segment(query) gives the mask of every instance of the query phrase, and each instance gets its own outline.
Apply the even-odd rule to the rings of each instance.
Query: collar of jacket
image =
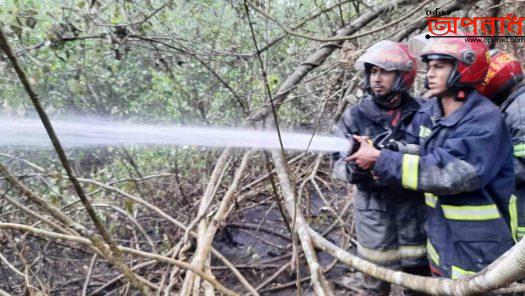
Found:
[[[477,91],[471,91],[465,100],[464,104],[457,109],[451,114],[443,119],[441,103],[438,98],[433,98],[426,104],[422,107],[421,112],[424,112],[430,115],[435,124],[444,125],[442,126],[450,127],[455,125],[469,113],[475,106],[480,104],[482,100],[488,100],[480,95]]]
[[[385,123],[390,123],[391,117],[386,111],[388,110],[378,106],[377,104],[373,102],[371,95],[367,94],[362,100],[358,106],[358,110],[362,113],[362,115],[367,117],[371,120],[381,125]],[[402,102],[399,108],[401,108],[401,118],[402,118],[409,114],[417,112],[420,108],[420,104],[411,96],[405,93],[402,96]]]

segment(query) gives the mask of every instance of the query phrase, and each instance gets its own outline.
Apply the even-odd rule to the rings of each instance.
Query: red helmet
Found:
[[[449,59],[454,61],[455,66],[447,82],[447,87],[453,89],[461,89],[474,87],[482,83],[487,73],[490,62],[490,58],[488,50],[482,39],[477,39],[473,38],[467,42],[464,37],[459,37],[455,38],[452,36],[467,36],[472,35],[458,30],[458,34],[450,33],[445,37],[435,37],[424,47],[420,55],[424,62],[436,59]]]
[[[523,79],[523,70],[519,61],[509,53],[498,49],[494,49],[490,51],[491,61],[487,75],[481,85],[477,87],[478,92],[491,99],[495,99],[498,95],[511,88]]]
[[[355,68],[366,71],[366,82],[365,80],[367,90],[370,91],[370,77],[369,73],[371,66],[375,65],[387,71],[398,71],[399,74],[395,81],[392,89],[392,93],[407,92],[413,83],[416,76],[417,68],[417,60],[409,52],[407,45],[387,40],[383,40],[370,47],[355,63]]]

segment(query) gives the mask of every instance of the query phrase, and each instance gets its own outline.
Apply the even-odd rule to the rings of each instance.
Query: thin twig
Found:
[[[86,296],[87,290],[89,286],[89,284],[94,267],[97,258],[97,254],[94,254],[90,263],[87,275],[85,281],[83,285],[82,294],[80,295],[85,296]]]

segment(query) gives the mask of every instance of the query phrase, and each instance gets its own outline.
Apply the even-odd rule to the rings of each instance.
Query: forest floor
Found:
[[[233,211],[223,228],[215,236],[213,246],[236,266],[251,284],[263,295],[299,295],[296,286],[297,272],[288,267],[292,262],[292,239],[273,197],[264,192],[260,194]],[[92,257],[92,253],[84,247],[55,241],[49,241],[27,235],[12,238],[4,237],[0,234],[0,248],[4,248],[4,255],[10,260],[22,256],[27,258],[27,265],[39,274],[43,286],[49,286],[51,295],[80,295]],[[340,227],[336,219],[323,200],[315,191],[302,197],[303,212],[310,226],[332,242],[354,253],[352,216],[354,211],[351,202],[352,195],[344,186],[323,192],[324,197],[344,222],[344,227]],[[367,295],[358,287],[359,279],[361,275],[324,252],[317,252],[319,263],[327,270],[326,277],[334,286],[337,295]],[[87,295],[102,288],[95,295],[122,295],[127,293],[122,282],[116,281],[108,285],[116,275],[114,270],[107,264],[97,264],[97,272],[91,277]],[[212,259],[211,265],[214,276],[227,287],[239,293],[247,292],[228,268],[219,260]],[[17,293],[23,293],[21,278],[4,265],[0,263],[0,289]],[[304,257],[299,253],[300,261],[299,265],[302,295],[314,295],[310,282],[308,268]],[[165,271],[162,266],[153,266],[139,273],[146,276],[155,284]],[[133,246],[140,240],[132,237],[125,239],[121,237],[118,243]],[[148,231],[155,242],[161,243],[163,239],[152,231]],[[164,235],[173,238],[180,236],[166,228]],[[400,287],[393,287],[391,295],[402,295]],[[21,246],[17,250],[5,248],[8,243]],[[142,217],[140,221],[155,220],[151,217]],[[144,249],[148,246],[142,243],[139,247]]]
[[[230,221],[215,238],[214,246],[233,263],[243,267],[243,273],[251,283],[261,284],[262,278],[266,278],[275,273],[281,266],[291,263],[291,243],[290,236],[278,209],[273,202],[269,205],[262,203],[239,211],[237,216]],[[361,274],[341,263],[334,263],[334,258],[323,252],[318,252],[318,257],[320,264],[331,269],[326,273],[327,278],[335,285],[334,289],[338,295],[366,295],[366,293],[357,286],[361,278]],[[322,199],[314,191],[309,198],[309,212],[305,215],[310,225],[320,233],[325,233],[329,229],[335,218],[329,214]],[[287,269],[261,290],[261,295],[296,295],[296,272]],[[309,285],[308,268],[303,257],[301,257],[300,272],[302,281],[302,295],[314,295],[312,287]],[[352,194],[346,194],[346,190],[336,190],[327,194],[336,210],[341,207]],[[352,235],[342,233],[340,227],[334,227],[325,237],[335,244],[340,245],[344,236]],[[241,290],[241,286],[235,287],[237,281],[228,271],[224,274],[215,274],[219,279],[228,286]],[[352,214],[353,210],[351,206],[342,217],[348,221],[347,230],[351,230]],[[396,296],[403,295],[400,287],[394,286],[390,295]],[[351,241],[347,249],[355,254],[355,246]],[[212,266],[217,266],[221,262],[212,262]]]

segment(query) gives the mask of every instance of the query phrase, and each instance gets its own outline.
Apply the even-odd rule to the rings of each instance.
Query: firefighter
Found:
[[[514,244],[511,225],[516,225],[516,200],[513,196],[514,178],[512,148],[512,143],[498,108],[473,88],[483,81],[489,67],[490,57],[484,42],[451,37],[449,38],[433,38],[422,50],[421,57],[427,68],[425,84],[432,96],[421,108],[408,128],[406,141],[420,144],[419,155],[398,152],[387,149],[377,150],[361,137],[356,137],[361,143],[360,149],[346,160],[355,162],[362,168],[373,168],[374,177],[388,184],[396,184],[404,188],[424,192],[428,215],[426,226],[428,239],[427,251],[433,275],[455,279],[478,272],[496,259]]]
[[[524,74],[520,63],[515,57],[508,53],[498,49],[490,50],[491,58],[491,62],[488,73],[482,85],[477,88],[479,92],[490,99],[499,106],[512,139],[514,158],[514,168],[516,180],[515,194],[517,198],[518,223],[516,233],[518,241],[524,236],[525,232],[525,122],[522,117],[525,110],[525,84],[523,80]]]
[[[421,193],[400,189],[393,189],[376,182],[369,171],[362,170],[354,164],[347,164],[341,159],[342,163],[346,165],[346,179],[357,186],[357,193],[354,197],[355,217],[355,231],[357,239],[357,251],[359,256],[380,265],[421,275],[430,275],[425,246],[426,238],[423,225],[425,217],[424,205]],[[416,76],[416,59],[410,54],[406,45],[385,40],[373,45],[356,61],[356,68],[364,70],[366,95],[359,104],[353,105],[344,112],[334,131],[337,136],[351,138],[353,134],[375,138],[380,135],[388,135],[395,138],[402,138],[404,131],[421,105],[408,92]],[[365,275],[361,285],[368,295],[389,295],[390,284]]]

